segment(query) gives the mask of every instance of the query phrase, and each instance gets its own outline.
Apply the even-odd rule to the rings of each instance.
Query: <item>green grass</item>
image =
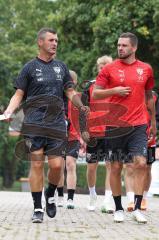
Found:
[[[77,165],[77,186],[80,187],[87,188],[86,173],[87,165],[85,164],[81,164]],[[105,165],[101,164],[98,165],[97,174],[97,181],[96,186],[99,187],[103,187],[105,183]]]
[[[85,164],[78,164],[77,167],[77,192],[80,193],[88,193],[88,187],[87,183],[86,176],[87,165]],[[97,178],[96,189],[98,194],[104,194],[105,189],[104,184],[105,186],[105,174],[106,176],[105,164],[100,164],[98,165],[97,174]],[[21,185],[20,181],[15,181],[12,187],[10,188],[2,188],[2,179],[0,176],[0,190],[5,191],[21,191]],[[47,166],[45,169],[45,174],[47,171]],[[125,191],[124,186],[123,188],[123,194]]]

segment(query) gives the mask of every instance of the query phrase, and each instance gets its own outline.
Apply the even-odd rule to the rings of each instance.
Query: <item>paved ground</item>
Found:
[[[99,208],[94,212],[88,212],[86,208],[89,199],[88,195],[76,195],[75,199],[76,205],[76,209],[72,210],[68,210],[65,208],[58,208],[58,212],[55,219],[49,219],[46,215],[43,224],[32,224],[30,219],[32,212],[32,203],[30,193],[16,192],[0,192],[0,240],[68,240],[72,240],[76,239],[85,240],[95,239],[100,240],[105,239],[112,240],[138,240],[140,239],[145,240],[152,239],[154,240],[159,239],[159,198],[149,198],[149,210],[145,213],[148,219],[148,224],[141,225],[133,221],[130,214],[126,213],[126,219],[124,223],[113,223],[113,216],[101,213]],[[103,196],[98,196],[98,203],[100,207],[103,197]],[[126,206],[126,200],[124,197],[124,206]]]

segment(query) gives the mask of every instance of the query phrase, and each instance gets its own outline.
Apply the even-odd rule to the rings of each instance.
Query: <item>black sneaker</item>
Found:
[[[43,221],[44,212],[43,209],[37,208],[39,209],[34,209],[34,211],[32,217],[32,222],[35,223],[42,223]]]
[[[45,189],[45,193],[46,205],[46,211],[47,215],[51,218],[54,218],[56,214],[56,209],[55,198],[53,197],[49,197],[47,196],[47,192]]]

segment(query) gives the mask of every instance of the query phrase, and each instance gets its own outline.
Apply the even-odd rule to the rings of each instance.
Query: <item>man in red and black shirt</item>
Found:
[[[98,75],[96,79],[96,83],[93,92],[93,97],[96,99],[101,99],[109,96],[109,101],[111,108],[114,104],[118,104],[126,110],[114,120],[115,116],[115,112],[109,112],[109,121],[107,129],[110,129],[108,133],[108,145],[111,152],[111,171],[110,182],[112,190],[116,208],[114,219],[115,222],[124,222],[124,214],[121,202],[121,174],[123,163],[123,159],[127,162],[134,162],[134,178],[135,200],[135,208],[133,215],[136,221],[144,223],[147,221],[140,211],[139,211],[142,199],[143,193],[144,176],[145,172],[147,152],[147,137],[146,133],[147,123],[145,97],[148,100],[150,105],[154,105],[152,93],[152,89],[154,86],[154,81],[153,72],[151,66],[136,59],[135,54],[137,49],[138,41],[137,37],[131,33],[123,33],[118,40],[118,53],[119,59],[115,60],[113,63],[106,65]],[[151,132],[155,137],[156,131],[155,114],[155,106],[151,106],[152,112]],[[116,136],[112,132],[116,131]],[[111,137],[111,131],[113,136]]]

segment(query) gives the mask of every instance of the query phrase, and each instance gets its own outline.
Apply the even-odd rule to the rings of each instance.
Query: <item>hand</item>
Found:
[[[3,114],[4,114],[6,118],[10,118],[11,114],[11,112],[6,110],[5,110]]]
[[[79,139],[80,145],[80,151],[81,155],[84,155],[86,152],[86,146],[87,146],[83,139],[81,138]]]
[[[85,131],[81,133],[82,138],[86,144],[87,143],[90,141],[90,137],[89,132]]]
[[[80,137],[79,141],[80,143],[81,148],[85,143],[83,139]]]
[[[127,96],[132,92],[130,91],[132,91],[130,87],[126,87],[121,86],[117,87],[114,87],[114,90],[115,94],[119,95],[120,96],[124,96],[122,97]]]
[[[4,121],[9,122],[13,119],[11,117],[12,113],[11,112],[6,110],[3,114],[6,119],[4,119]]]
[[[148,142],[148,146],[152,144],[154,142],[155,138],[153,136],[149,136],[148,140],[147,144]]]
[[[86,114],[87,116],[89,114],[90,110],[91,109],[87,106],[84,106],[84,105],[80,107],[79,110],[81,112]]]

